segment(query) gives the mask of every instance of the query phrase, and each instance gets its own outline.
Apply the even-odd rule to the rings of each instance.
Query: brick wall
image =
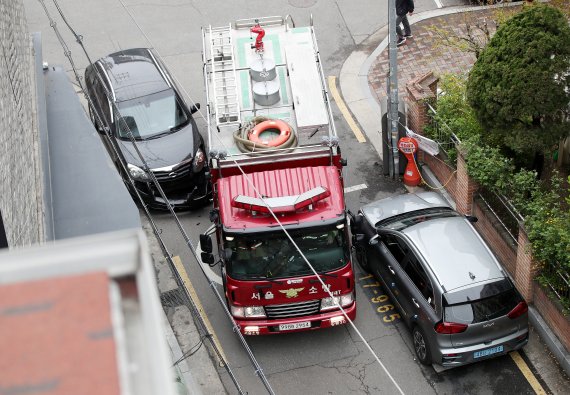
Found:
[[[457,211],[463,214],[472,214],[473,208],[473,198],[478,186],[476,182],[467,174],[467,166],[464,157],[458,149],[456,185],[456,205]]]
[[[468,176],[465,160],[458,149],[457,173],[453,175],[453,170],[443,162],[420,151],[419,160],[427,164],[440,182],[451,195],[455,201],[459,212],[477,216],[479,220],[475,225],[478,231],[488,244],[498,259],[514,280],[518,289],[529,304],[533,303],[549,326],[567,350],[570,350],[570,317],[563,315],[561,307],[556,300],[551,300],[541,287],[535,280],[537,274],[537,267],[533,260],[529,241],[523,227],[519,228],[519,235],[516,244],[509,236],[505,235],[495,216],[488,211],[485,205],[473,199],[478,187],[477,183]],[[429,73],[409,82],[407,86],[408,96],[408,124],[410,128],[421,134],[429,121],[425,101],[430,98],[435,89],[435,84],[431,82]],[[451,181],[446,184],[452,175]]]
[[[11,0],[9,1],[0,1],[0,42],[3,52],[0,58],[0,210],[3,217],[9,247],[24,246],[44,241],[43,211],[39,147],[39,137],[36,118],[36,101],[31,40],[27,30],[23,0]]]
[[[457,201],[457,177],[454,169],[447,164],[444,159],[439,156],[434,157],[421,151],[420,150],[419,161],[427,165],[437,178],[441,184],[445,186],[445,190],[451,195],[454,201]]]
[[[499,261],[514,279],[516,273],[517,261],[517,252],[514,242],[509,243],[507,238],[502,236],[497,230],[500,226],[495,216],[490,213],[483,205],[476,201],[473,207],[473,215],[477,217],[478,221],[475,223],[475,227],[482,237],[487,242]]]
[[[546,294],[539,284],[534,283],[534,305],[548,325],[558,338],[567,350],[570,350],[570,318],[561,314],[559,307],[554,304]]]

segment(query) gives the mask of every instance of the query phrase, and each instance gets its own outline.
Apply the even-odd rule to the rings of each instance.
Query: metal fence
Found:
[[[556,296],[563,303],[564,307],[570,305],[570,274],[568,269],[557,263],[548,263],[543,266],[540,273],[540,279],[542,283],[546,285],[551,292],[551,294]]]
[[[511,242],[518,247],[518,240],[520,225],[524,222],[524,218],[522,216],[510,202],[507,198],[489,190],[483,187],[481,187],[476,195],[476,197],[484,204],[495,219],[500,228],[502,234],[506,234]]]
[[[447,124],[438,121],[436,116],[437,114],[436,110],[428,103],[426,103],[428,109],[427,114],[430,121],[430,126],[434,133],[433,138],[439,146],[441,152],[447,158],[454,155],[450,155],[461,142],[452,130]],[[454,167],[457,165],[453,163],[449,163]]]
[[[475,197],[486,207],[493,217],[496,228],[506,241],[518,248],[518,240],[520,225],[524,223],[524,217],[518,212],[507,198],[481,187]],[[541,269],[539,278],[543,284],[547,286],[553,296],[559,299],[565,307],[570,305],[570,273],[567,268],[558,263],[546,263]],[[430,122],[430,126],[433,132],[432,138],[437,142],[440,148],[440,154],[446,158],[453,158],[456,148],[461,142],[450,126],[437,120],[437,111],[427,102],[427,112]],[[448,163],[455,167],[455,163]]]

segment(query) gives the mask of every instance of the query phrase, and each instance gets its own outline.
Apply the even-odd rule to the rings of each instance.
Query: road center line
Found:
[[[514,351],[509,354],[530,385],[537,395],[546,395],[547,393],[532,372],[526,363],[518,352],[519,351]]]
[[[336,76],[329,76],[328,79],[329,90],[341,112],[356,138],[359,143],[363,143],[366,142],[366,139],[354,120],[351,114],[340,95],[336,87]]]
[[[204,322],[209,333],[212,334],[213,340],[221,355],[224,361],[218,361],[225,364],[227,363],[227,359],[219,341],[207,316],[194,288],[182,263],[182,262],[178,256],[174,256],[172,259],[176,268],[178,272],[198,311],[201,317]]]

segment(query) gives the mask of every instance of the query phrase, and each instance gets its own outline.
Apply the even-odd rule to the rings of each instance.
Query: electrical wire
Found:
[[[274,219],[304,260],[307,265],[315,275],[322,286],[333,300],[343,315],[374,357],[389,378],[400,394],[405,394],[398,384],[369,344],[349,317],[344,309],[335,298],[320,276],[298,246],[270,207],[266,203],[263,197],[251,180],[241,167],[238,162],[234,160],[235,164],[257,195],[266,205]],[[269,384],[245,340],[239,331],[239,327],[233,318],[226,305],[221,298],[214,285],[205,272],[203,266],[199,265],[203,273],[210,282],[212,288],[223,306],[226,313],[231,320],[234,326],[234,330],[242,341],[242,344],[248,352],[250,359],[256,367],[256,373],[262,380],[270,394],[274,393]],[[188,246],[198,262],[198,256],[186,233],[182,227],[174,211],[165,196],[163,196],[183,235],[186,241]],[[151,176],[152,180],[159,188],[159,192],[163,193],[156,179],[148,167],[145,160],[137,149],[137,153],[141,158],[144,164],[145,170]],[[153,48],[154,47],[151,42],[135,20],[122,1],[118,0]],[[136,143],[127,124],[128,134],[136,148]],[[81,39],[76,34],[77,39],[84,51],[86,51]],[[218,135],[217,137],[220,143],[227,151],[227,148]],[[329,142],[329,148],[332,148],[334,142]],[[182,88],[187,97],[190,97],[183,87]],[[200,115],[205,118],[200,110]],[[37,0],[39,1],[43,3],[43,0]],[[325,91],[325,94],[329,93]]]
[[[241,332],[239,326],[235,321],[225,301],[219,293],[214,283],[207,274],[203,266],[199,264],[200,259],[190,238],[186,232],[179,219],[155,177],[148,167],[145,160],[136,147],[136,143],[129,127],[128,133],[138,154],[145,166],[145,170],[151,177],[158,189],[162,197],[166,203],[188,247],[198,263],[199,267],[217,298],[228,318],[232,322],[233,330],[240,340],[242,346],[246,351],[250,360],[254,366],[256,375],[260,378],[266,389],[271,394],[275,394],[261,367],[257,361],[252,351]],[[139,30],[149,43],[150,47],[154,48],[158,56],[164,61],[162,57],[151,41],[137,22],[122,0],[118,0],[125,11]],[[177,84],[181,86],[176,78],[174,78]],[[187,97],[190,97],[185,90],[184,91]],[[235,379],[235,383],[238,388],[237,379]]]
[[[203,341],[205,336],[201,336],[199,342],[194,345],[190,348],[190,350],[185,353],[176,361],[172,364],[173,367],[177,365],[189,357],[193,355],[201,348],[204,343]]]
[[[93,110],[93,115],[97,118],[97,122],[101,125],[105,123],[93,104],[91,99],[84,88],[79,75],[69,48],[60,33],[56,23],[51,16],[45,4],[44,0],[38,0],[41,4],[60,43],[64,50],[64,54],[68,59],[72,67],[76,80],[83,91],[86,99]],[[171,268],[175,268],[172,256],[168,251],[164,242],[160,236],[160,233],[154,222],[146,204],[139,193],[124,161],[120,159],[119,163],[141,205],[165,256],[169,263]],[[213,340],[210,333],[209,340],[220,361],[222,361],[225,368],[237,389],[240,394],[244,393],[239,384],[228,363],[223,357],[223,355]],[[127,133],[144,165],[145,169],[151,176],[153,182],[167,203],[168,201],[157,180],[149,169],[145,159],[142,156],[136,147],[136,142],[132,133],[127,124]],[[90,64],[93,65],[83,44],[82,36],[76,34],[69,24],[65,22],[82,48]],[[183,287],[193,310],[198,311],[197,307],[185,287]],[[111,139],[110,125],[103,126],[107,138]],[[178,284],[184,284],[177,270],[173,270]],[[57,4],[57,0],[53,0],[62,18],[66,20],[62,11]],[[110,100],[120,118],[120,112],[112,100]],[[203,329],[207,328],[200,316],[199,321]],[[172,214],[177,218],[170,203],[167,204]],[[97,71],[97,76],[102,83],[102,77]],[[115,146],[111,144],[116,154],[119,154]],[[215,288],[214,290],[220,300],[219,294]],[[106,91],[107,98],[111,94]],[[202,267],[203,274],[207,276]],[[197,256],[193,250],[196,260]]]
[[[339,309],[344,317],[366,346],[375,359],[389,378],[400,394],[404,394],[401,388],[364,337],[347,314],[345,310],[335,298],[330,289],[326,285],[319,274],[312,265],[286,229],[271,208],[269,204],[267,204],[263,196],[253,183],[250,176],[244,171],[239,163],[234,159],[233,161],[235,166],[239,169],[248,184],[252,189],[260,200],[265,204],[269,212],[280,228],[284,232],[291,243],[299,253],[307,265],[311,270],[321,284],[323,288],[329,295],[335,303],[337,308]],[[227,152],[230,152],[220,137],[216,134],[218,141]],[[332,140],[329,144],[329,148],[332,149],[333,143]],[[324,94],[328,99],[328,93],[325,89]]]

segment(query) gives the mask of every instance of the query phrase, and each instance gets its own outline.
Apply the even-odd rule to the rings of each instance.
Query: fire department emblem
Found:
[[[285,290],[279,290],[279,292],[283,293],[288,298],[293,298],[297,297],[299,292],[300,292],[305,288],[303,287],[299,288],[292,288]]]

